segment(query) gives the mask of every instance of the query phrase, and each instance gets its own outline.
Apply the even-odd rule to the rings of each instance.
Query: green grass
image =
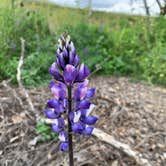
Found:
[[[0,35],[0,80],[4,79],[11,78],[13,83],[16,83],[16,70],[21,50],[20,41],[20,37],[23,37],[26,41],[26,48],[24,64],[22,72],[22,78],[25,85],[29,86],[33,86],[46,84],[51,77],[48,75],[48,68],[55,59],[56,44],[59,37],[65,30],[70,34],[72,39],[83,62],[84,62],[90,67],[91,71],[95,70],[96,66],[97,65],[104,61],[104,59],[109,58],[109,60],[104,63],[101,70],[96,74],[107,74],[129,76],[138,80],[144,80],[151,83],[166,85],[166,19],[162,17],[156,18],[150,18],[150,23],[149,27],[150,31],[147,31],[147,26],[146,17],[138,16],[133,16],[118,14],[99,12],[93,12],[93,15],[89,18],[87,10],[75,9],[35,3],[24,3],[24,7],[20,7],[19,0],[15,3],[13,10],[10,3],[0,5]]]

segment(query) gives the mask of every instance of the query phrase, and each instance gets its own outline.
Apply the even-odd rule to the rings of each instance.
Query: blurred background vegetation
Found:
[[[91,71],[95,71],[96,67],[100,67],[100,63],[107,59],[102,65],[100,70],[96,74],[106,75],[104,74],[123,76],[128,76],[136,80],[144,80],[150,83],[164,85],[166,85],[166,20],[164,16],[152,17],[148,18],[144,16],[136,16],[93,11],[93,14],[89,15],[89,9],[73,9],[65,7],[61,7],[45,3],[36,3],[31,1],[15,0],[1,0],[0,7],[0,80],[7,79],[11,79],[13,83],[16,83],[16,72],[21,50],[20,36],[24,38],[26,42],[26,49],[24,63],[22,71],[22,78],[24,85],[29,86],[45,85],[51,78],[48,73],[48,68],[55,59],[55,54],[57,41],[61,34],[66,31],[70,34],[78,53],[81,57],[82,61],[88,65]]]

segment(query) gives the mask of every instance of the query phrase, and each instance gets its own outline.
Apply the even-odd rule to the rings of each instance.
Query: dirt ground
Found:
[[[96,105],[96,110],[92,113],[100,117],[96,126],[114,137],[119,141],[127,144],[134,150],[138,151],[143,157],[149,161],[152,166],[166,166],[166,89],[154,86],[146,85],[142,83],[133,83],[126,78],[120,78],[110,77],[105,77],[91,78],[91,86],[96,87],[97,91],[96,98],[92,100]],[[30,112],[30,107],[22,90],[16,87],[11,87],[9,83],[4,81],[0,83],[0,166],[66,166],[68,162],[68,154],[57,151],[59,142],[53,141],[46,142],[44,143],[40,141],[35,133],[36,120],[34,114],[38,115],[44,118],[43,110],[44,110],[47,99],[51,98],[50,90],[46,87],[37,87],[39,88],[28,89],[28,93],[29,93],[36,111],[35,114]],[[135,166],[136,164],[132,159],[124,154],[120,151],[113,148],[109,145],[102,142],[93,136],[87,137],[76,135],[74,138],[74,150],[75,166]]]

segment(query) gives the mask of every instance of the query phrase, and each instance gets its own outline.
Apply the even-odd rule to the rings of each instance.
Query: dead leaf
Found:
[[[13,123],[16,124],[21,123],[23,121],[23,117],[19,115],[13,115],[11,118]]]

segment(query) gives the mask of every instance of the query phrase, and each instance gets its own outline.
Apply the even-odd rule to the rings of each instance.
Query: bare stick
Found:
[[[22,37],[20,40],[21,40],[21,54],[19,62],[17,68],[17,81],[19,86],[23,92],[25,96],[30,107],[30,109],[34,116],[35,114],[36,118],[40,118],[39,117],[36,111],[35,110],[34,106],[30,97],[27,91],[24,87],[21,80],[21,66],[22,68],[25,52],[25,41]]]
[[[138,165],[143,166],[150,166],[152,165],[148,162],[149,161],[145,159],[140,156],[142,155],[137,152],[131,149],[131,147],[129,145],[122,143],[118,141],[112,136],[106,133],[99,129],[96,128],[94,129],[92,134],[100,140],[110,145],[120,151],[124,153],[135,160]]]
[[[22,37],[20,40],[21,40],[21,54],[19,62],[17,68],[17,81],[20,88],[24,87],[23,86],[21,80],[21,68],[23,64],[24,57],[25,53],[25,41]]]

